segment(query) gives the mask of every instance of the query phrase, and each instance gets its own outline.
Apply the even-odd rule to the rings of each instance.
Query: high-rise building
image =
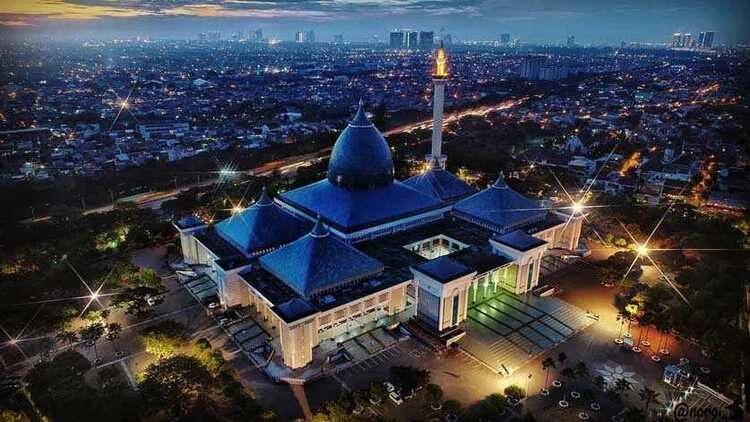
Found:
[[[431,50],[433,47],[434,39],[434,35],[433,31],[421,31],[419,34],[419,48],[423,50]]]
[[[415,49],[419,48],[419,35],[417,31],[408,31],[407,34],[406,38],[407,42],[406,48],[409,49]]]
[[[297,43],[301,43],[305,42],[305,33],[301,31],[297,31],[295,34],[295,42]]]
[[[520,76],[525,79],[536,80],[540,78],[542,68],[546,62],[546,56],[531,55],[524,58],[521,67]]]
[[[674,33],[672,39],[672,41],[671,46],[674,48],[678,48],[682,47],[681,42],[682,44],[682,33]]]
[[[691,48],[693,47],[693,43],[692,34],[690,33],[684,33],[682,37],[682,43],[681,47],[686,48]]]
[[[443,36],[443,41],[445,45],[452,45],[453,43],[451,34],[445,34],[444,38]]]
[[[337,34],[333,36],[334,43],[337,44],[343,44],[344,40],[343,35],[341,34]]]
[[[714,40],[715,35],[715,31],[706,31],[700,33],[700,36],[698,44],[698,48],[708,49],[712,48]]]
[[[511,40],[510,35],[509,33],[504,33],[500,35],[500,42],[503,46],[507,46],[509,45]]]
[[[401,49],[404,45],[404,33],[401,31],[395,30],[390,33],[390,45],[389,43],[390,48],[395,49]]]
[[[316,38],[315,34],[313,30],[309,30],[306,32],[305,41],[309,43],[314,43],[316,42]]]
[[[263,31],[260,27],[259,29],[256,29],[254,33],[254,40],[259,42],[263,40]]]
[[[576,45],[575,41],[575,37],[574,35],[570,35],[569,37],[568,35],[566,42],[566,46],[570,48],[575,46]]]
[[[221,37],[221,33],[218,31],[209,31],[208,34],[208,40],[211,41],[219,41]]]

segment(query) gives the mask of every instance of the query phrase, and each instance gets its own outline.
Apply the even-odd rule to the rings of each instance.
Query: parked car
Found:
[[[397,392],[393,391],[388,395],[389,399],[397,406],[403,404],[403,400]]]
[[[213,310],[219,308],[219,306],[220,306],[218,302],[211,302],[207,304],[208,309]]]
[[[388,381],[384,381],[386,382],[383,382],[383,386],[388,393],[391,393],[395,391],[395,386],[389,382]]]

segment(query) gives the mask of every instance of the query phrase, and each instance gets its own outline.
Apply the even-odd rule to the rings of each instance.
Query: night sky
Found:
[[[617,1],[597,0],[404,0],[371,1],[367,0],[253,0],[125,0],[0,0],[0,30],[3,36],[24,37],[28,36],[83,39],[107,39],[115,37],[195,38],[200,31],[221,30],[223,39],[235,31],[262,28],[266,37],[291,40],[295,31],[313,29],[319,41],[330,41],[334,34],[343,34],[346,40],[357,41],[387,40],[387,32],[395,27],[435,31],[437,36],[442,28],[456,40],[496,40],[504,32],[527,43],[562,43],[568,35],[574,35],[580,44],[618,44],[622,42],[667,42],[673,32],[692,32],[695,38],[700,31],[712,30],[717,32],[716,42],[722,44],[750,43],[750,0]]]

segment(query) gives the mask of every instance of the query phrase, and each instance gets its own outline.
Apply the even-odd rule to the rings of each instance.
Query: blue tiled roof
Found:
[[[276,314],[280,316],[286,323],[292,322],[316,313],[317,311],[310,303],[300,298],[294,298],[272,308]]]
[[[389,183],[393,180],[394,166],[389,147],[379,130],[369,121],[364,110],[363,104],[360,100],[359,108],[354,118],[339,136],[332,150],[329,165],[328,179],[336,185],[360,189],[368,189]]]
[[[527,251],[545,244],[548,242],[530,235],[521,229],[499,236],[495,236],[493,239],[498,242],[520,251]]]
[[[319,220],[311,233],[289,244],[263,256],[259,260],[262,267],[286,284],[300,295],[306,298],[331,288],[381,272],[384,268],[383,264],[359,251],[330,233]]]
[[[281,194],[279,199],[312,216],[321,215],[325,222],[339,230],[348,233],[397,219],[415,215],[444,206],[443,202],[435,198],[417,191],[398,181],[370,190],[352,190],[333,185],[327,179]]]
[[[217,232],[225,239],[244,252],[249,254],[269,248],[285,244],[297,239],[307,233],[310,227],[310,223],[289,213],[273,202],[264,189],[260,198],[256,203],[241,212],[226,219],[216,225]]]
[[[416,270],[427,275],[433,279],[442,283],[447,283],[460,277],[471,273],[475,271],[461,263],[454,260],[447,256],[441,256],[441,257],[419,264],[413,267]]]
[[[194,215],[188,215],[178,220],[175,224],[180,229],[187,229],[204,225],[205,224]]]
[[[474,223],[486,226],[496,232],[506,233],[517,228],[543,220],[547,214],[546,210],[540,208],[539,204],[534,200],[527,198],[508,187],[501,175],[492,186],[464,199],[455,204],[452,212],[458,217]]]
[[[446,202],[454,202],[471,194],[476,192],[476,190],[451,173],[441,168],[433,168],[422,174],[416,175],[404,181],[405,184],[423,193],[430,195]]]

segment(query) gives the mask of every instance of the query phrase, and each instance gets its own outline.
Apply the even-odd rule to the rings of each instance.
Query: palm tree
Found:
[[[639,422],[647,420],[646,416],[642,410],[638,408],[634,407],[629,407],[624,414],[624,422]]]
[[[568,384],[572,382],[573,379],[575,379],[576,375],[575,371],[571,368],[570,367],[566,367],[561,371],[561,375],[566,378],[566,383],[563,389],[563,393],[561,399],[562,400],[564,400],[567,394],[567,390]]]
[[[91,346],[94,348],[95,358],[95,362],[99,362],[98,354],[96,346],[97,341],[104,335],[105,329],[103,324],[99,323],[93,323],[85,327],[80,329],[79,334],[82,340],[86,342],[86,344]]]
[[[584,361],[579,361],[574,368],[574,371],[575,377],[583,377],[588,376],[589,372],[587,366]]]
[[[567,355],[563,352],[560,352],[557,359],[561,365],[562,366],[567,359]]]
[[[425,393],[425,397],[433,409],[438,409],[440,405],[443,396],[443,392],[440,386],[432,383],[427,385],[425,388],[426,392]]]
[[[654,324],[656,328],[661,334],[658,344],[656,348],[656,354],[662,349],[662,346],[670,331],[670,323],[667,316],[662,314],[657,316],[655,320],[655,324]]]
[[[545,370],[545,377],[544,390],[548,390],[548,385],[549,369],[551,368],[555,368],[555,361],[550,357],[548,357],[542,361],[542,369]]]
[[[639,396],[641,400],[645,402],[644,413],[648,416],[648,410],[650,405],[652,401],[657,401],[659,395],[656,391],[652,390],[645,386],[639,391]]]
[[[116,355],[118,347],[114,344],[119,337],[122,330],[122,325],[116,322],[112,322],[114,323],[109,323],[106,327],[106,334],[105,338],[112,343],[115,348]]]
[[[626,393],[631,389],[632,385],[629,381],[623,378],[618,378],[615,382],[614,388],[616,390],[614,391]]]
[[[67,330],[63,330],[56,335],[56,339],[61,342],[67,343],[71,350],[73,346],[78,340],[78,336],[76,332]]]

